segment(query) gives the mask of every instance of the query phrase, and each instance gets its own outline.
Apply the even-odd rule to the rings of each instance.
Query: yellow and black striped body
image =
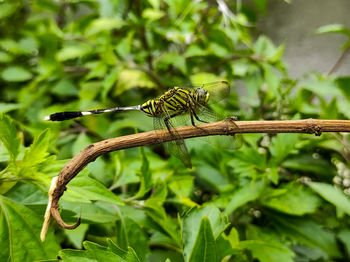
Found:
[[[169,112],[177,112],[188,111],[190,107],[194,104],[193,92],[177,87],[175,87],[170,90],[166,92],[161,96],[159,98],[160,101],[163,101],[164,105],[164,108]]]
[[[206,103],[209,99],[209,94],[202,89],[198,89],[194,91],[190,91],[179,87],[174,87],[166,92],[158,98],[150,100],[141,105],[141,110],[149,116],[154,117],[158,117],[166,112],[169,114],[176,113],[187,112],[194,108],[197,103],[202,103],[200,104]]]
[[[163,108],[159,99],[152,99],[147,101],[141,105],[140,110],[146,114],[148,116],[152,117],[156,117],[161,115],[163,111]]]

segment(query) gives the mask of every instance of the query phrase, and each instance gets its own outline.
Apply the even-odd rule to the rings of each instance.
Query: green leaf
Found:
[[[107,97],[109,91],[114,87],[119,76],[120,71],[121,69],[117,67],[113,69],[107,74],[107,75],[104,80],[102,85],[103,87],[102,94],[101,94],[103,101],[105,101]]]
[[[66,236],[67,236],[69,240],[73,245],[74,247],[78,249],[82,249],[82,243],[84,239],[86,233],[88,229],[88,225],[86,224],[81,224],[74,230],[65,230],[64,232]]]
[[[260,154],[257,149],[249,147],[243,147],[238,150],[234,152],[233,153],[234,156],[230,162],[228,163],[235,171],[244,176],[249,176],[253,178],[256,178],[259,172],[260,173],[265,172],[267,167],[266,164],[266,154]]]
[[[133,43],[134,37],[135,32],[134,31],[130,31],[127,35],[128,36],[124,37],[116,47],[116,50],[121,57],[126,58],[131,55],[131,51]]]
[[[342,94],[346,96],[347,100],[349,100],[350,98],[350,89],[347,87],[350,86],[350,76],[341,76],[343,77],[338,77],[336,80],[338,87],[342,92]]]
[[[144,196],[152,187],[152,175],[149,166],[149,162],[145,154],[144,149],[143,147],[140,147],[140,152],[142,157],[142,161],[140,173],[139,174],[141,183],[140,186],[138,193],[135,196],[135,198],[140,198]]]
[[[150,80],[149,76],[145,73],[141,71],[133,69],[125,69],[120,72],[116,92],[117,95],[120,94],[126,90],[136,87],[143,87],[152,88],[156,87],[156,84],[152,81]]]
[[[128,227],[126,225],[126,221],[132,220],[128,217],[127,216],[123,216],[115,222],[116,232],[116,243],[121,249],[126,250],[129,245],[129,241],[127,231]],[[136,235],[138,232],[138,224],[135,223],[136,231]]]
[[[323,79],[318,79],[316,80],[303,83],[302,87],[320,96],[321,97],[326,97],[331,96],[342,97],[342,93],[339,89],[337,83],[330,78],[327,78]]]
[[[215,240],[209,219],[205,216],[201,219],[201,220],[197,237],[192,250],[189,259],[186,261],[206,261],[210,262],[214,261],[218,261],[217,258],[216,245]]]
[[[253,0],[254,3],[260,11],[264,14],[266,13],[267,0]]]
[[[12,160],[15,161],[19,153],[20,141],[18,137],[17,139],[17,131],[13,123],[13,121],[11,121],[9,117],[4,114],[0,114],[0,138],[10,155]]]
[[[325,256],[334,257],[340,257],[340,252],[338,248],[334,234],[320,225],[310,219],[306,218],[296,218],[284,216],[276,215],[270,216],[270,221],[278,230],[282,234],[290,238],[308,246],[318,248],[323,252]]]
[[[341,240],[345,247],[347,252],[347,255],[350,256],[350,230],[343,230],[338,234],[338,238]]]
[[[320,199],[310,191],[305,189],[301,186],[293,184],[287,184],[289,185],[265,192],[262,202],[264,205],[282,212],[293,215],[297,215],[301,216],[307,213],[313,213],[318,208],[321,203]]]
[[[220,58],[224,58],[230,55],[229,51],[224,46],[217,43],[210,43],[207,49],[207,50],[209,54],[214,55]]]
[[[13,58],[11,58],[13,57],[5,52],[0,51],[0,63],[7,63],[11,62]]]
[[[157,58],[155,62],[158,69],[163,70],[168,68],[168,66],[173,66],[177,68],[184,74],[188,73],[187,72],[186,62],[184,57],[183,56],[179,56],[178,53],[165,53]]]
[[[102,32],[110,33],[111,30],[116,29],[120,29],[124,24],[124,23],[121,19],[114,17],[116,18],[100,18],[93,20],[93,22],[88,26],[86,30],[86,34],[89,36]]]
[[[178,230],[178,221],[173,219],[166,214],[163,204],[166,199],[168,193],[166,185],[163,183],[159,183],[156,187],[154,192],[150,198],[146,202],[144,206],[147,215],[161,228],[161,232],[169,236],[173,242],[172,245],[180,246],[181,241],[180,240],[180,234]]]
[[[58,256],[62,261],[69,262],[77,262],[75,261],[82,262],[96,262],[100,261],[96,259],[93,255],[86,252],[87,251],[68,249],[64,249],[60,251],[59,250]],[[119,261],[115,259],[117,258],[111,258],[115,260],[114,261]],[[111,261],[113,260],[101,260],[104,261]]]
[[[6,51],[12,54],[18,54],[19,52],[19,43],[12,39],[7,38],[5,39],[0,39],[0,47],[4,49]]]
[[[323,100],[323,99],[321,100],[322,106],[322,112],[320,116],[321,119],[337,119],[338,117],[338,107],[337,98],[333,97],[333,99],[329,103]]]
[[[339,33],[344,34],[348,36],[350,36],[350,30],[345,27],[344,25],[338,24],[331,24],[323,26],[322,26],[317,29],[316,32],[317,34],[332,33]]]
[[[23,105],[22,104],[12,103],[1,103],[0,101],[0,113],[4,113],[14,110],[16,110],[23,107]]]
[[[8,67],[2,71],[1,75],[2,79],[8,82],[21,82],[29,80],[32,78],[32,73],[26,69],[22,68],[24,67],[16,66],[10,66],[12,67]]]
[[[80,93],[79,92],[75,85],[71,80],[67,79],[62,79],[56,83],[53,87],[51,92],[58,95],[67,96],[69,95],[76,96]]]
[[[20,52],[27,55],[36,54],[38,53],[38,45],[34,38],[32,37],[25,37],[21,39],[20,38],[19,44],[19,48]]]
[[[294,148],[298,138],[298,134],[279,134],[272,138],[272,140],[271,144],[269,148],[269,149],[273,157],[272,159],[273,163],[278,164],[290,154]]]
[[[84,241],[83,245],[89,255],[93,256],[97,261],[116,261],[120,260],[120,256],[119,255],[114,253],[110,248],[104,247],[92,242],[88,241]]]
[[[253,257],[257,259],[262,262],[275,262],[284,261],[288,262],[288,261],[292,262],[295,255],[285,244],[281,243],[280,239],[273,233],[266,231],[268,230],[263,231],[256,227],[250,226],[247,231],[247,239],[250,240],[242,241],[237,245],[241,248],[249,249],[252,253]]]
[[[120,249],[111,239],[107,239],[107,242],[108,246],[113,252],[121,257],[127,261],[125,262],[140,262],[140,260],[137,256],[134,250],[130,247],[129,246],[127,252],[123,250]]]
[[[348,101],[337,101],[338,105],[338,109],[340,113],[341,113],[346,117],[344,118],[350,119],[350,103],[349,105]]]
[[[270,39],[269,39],[265,36],[260,36],[256,42],[254,43],[254,47],[256,54],[262,58],[269,60],[271,62],[275,62],[279,60],[283,53],[284,47],[283,45],[278,48],[276,48]]]
[[[214,206],[209,205],[204,207],[198,208],[194,208],[185,215],[182,220],[182,232],[184,248],[184,254],[186,261],[189,261],[197,240],[198,238],[202,238],[203,236],[199,236],[200,232],[200,227],[202,219],[206,216],[206,220],[210,221],[212,233],[215,239],[224,231],[228,224],[228,220],[226,216],[222,215],[219,210],[219,209]],[[201,229],[203,230],[209,230],[206,225],[202,226],[206,228]],[[204,232],[200,233],[203,234]]]
[[[274,97],[278,97],[279,95],[279,89],[281,78],[278,73],[276,69],[272,66],[270,64],[264,63],[263,65],[264,71],[264,75],[266,83],[268,87],[269,93]]]
[[[147,19],[151,21],[154,21],[159,19],[163,17],[166,14],[163,11],[149,8],[146,8],[142,13],[142,17]]]
[[[104,160],[102,159],[104,158],[99,157],[93,162],[89,164],[85,169],[89,170],[94,178],[103,183],[107,182],[109,178],[107,177],[108,173],[106,169],[106,165]],[[76,155],[86,147],[90,144],[92,143],[90,139],[87,135],[86,133],[80,133],[76,140],[74,142],[72,147],[73,155]]]
[[[262,181],[251,182],[253,183],[248,183],[241,188],[234,192],[233,193],[230,201],[225,210],[225,214],[229,215],[230,214],[239,207],[251,201],[253,201],[259,198],[265,187],[265,182],[261,180]]]
[[[124,205],[123,201],[116,195],[107,189],[106,187],[96,180],[87,176],[86,173],[88,172],[81,172],[78,176],[73,179],[72,180],[67,187],[67,192],[63,195],[63,199],[75,202],[85,201],[89,202],[91,200],[99,200],[118,205]]]
[[[299,154],[299,155],[292,157],[291,157],[286,160],[282,162],[282,166],[286,168],[291,168],[289,169],[297,170],[303,172],[310,172],[314,174],[321,175],[328,177],[334,175],[335,175],[336,171],[333,165],[330,164],[327,160],[320,158],[314,158],[312,155],[308,154]]]
[[[214,74],[202,72],[203,73],[199,73],[191,75],[190,80],[191,78],[191,83],[194,85],[198,85],[206,83],[214,82],[224,80],[226,80]]]
[[[207,156],[210,157],[211,155],[211,159],[205,158],[205,154],[210,152],[209,151],[205,152],[206,151],[200,151],[202,156],[201,155],[202,160],[195,164],[197,166],[196,168],[196,172],[201,180],[203,181],[215,190],[220,190],[220,188],[226,187],[228,183],[228,181],[224,175],[219,169],[218,171],[218,167],[209,163],[210,160],[214,160],[215,158],[210,154]],[[217,163],[219,163],[219,160],[217,160]]]
[[[224,233],[223,233],[217,238],[216,243],[217,248],[217,252],[219,256],[219,261],[222,261],[223,258],[229,255],[236,255],[240,253],[241,253],[241,251],[238,247],[239,242],[239,236],[238,231],[233,226],[230,231],[229,236]]]
[[[64,261],[81,261],[98,262],[103,261],[107,262],[111,261],[124,262],[140,262],[140,261],[135,253],[132,248],[129,247],[128,251],[124,251],[115,245],[111,240],[107,239],[108,247],[104,247],[97,244],[86,240],[83,244],[86,251],[80,250],[70,250],[68,249],[59,251],[59,257]]]
[[[144,229],[137,223],[132,219],[127,217],[125,217],[123,221],[125,228],[127,236],[128,237],[126,237],[130,247],[132,247],[135,252],[140,259],[141,261],[145,261],[146,257],[150,254],[150,249],[148,245],[150,240]],[[121,247],[121,244],[117,246]],[[122,249],[126,249],[128,248],[124,248]]]
[[[26,149],[22,162],[26,165],[28,164],[29,165],[34,166],[45,161],[48,154],[47,150],[48,150],[50,135],[49,129],[46,129],[38,135],[34,140],[32,144],[29,148]]]
[[[338,210],[349,215],[350,215],[350,199],[339,189],[329,184],[318,182],[309,182],[311,183],[306,184],[327,201],[334,205]]]
[[[57,60],[62,62],[65,61],[73,59],[80,58],[89,53],[92,51],[92,47],[89,44],[85,43],[76,43],[73,45],[68,45],[66,46],[62,49],[57,52],[56,56]]]
[[[76,155],[86,147],[90,144],[91,144],[91,140],[89,138],[86,133],[80,133],[74,142],[74,144],[72,146],[72,151],[73,155]]]
[[[91,61],[93,62],[86,63],[86,66],[89,70],[88,74],[85,76],[85,80],[88,80],[97,78],[101,78],[105,77],[108,68],[105,62],[103,61]]]
[[[208,53],[209,52],[205,50],[196,45],[190,45],[187,49],[184,55],[184,57],[189,58],[189,57],[202,56],[206,56]]]
[[[169,189],[181,199],[182,198],[190,197],[190,193],[191,194],[193,189],[194,177],[192,176],[183,176],[179,177],[174,177],[174,180],[170,181],[168,185]]]
[[[46,205],[47,203],[47,194],[39,190],[37,186],[33,184],[26,184],[19,182],[7,192],[6,193],[6,197],[11,199],[24,205]]]
[[[16,10],[18,5],[15,3],[8,3],[4,2],[0,4],[0,19],[5,19],[7,17],[11,16]]]
[[[0,257],[4,261],[35,261],[45,259],[51,259],[55,258],[59,247],[54,237],[53,232],[49,230],[44,243],[40,241],[40,233],[42,222],[42,218],[40,217],[30,209],[5,197],[0,195]]]
[[[149,4],[152,5],[153,8],[155,9],[159,9],[160,5],[160,0],[148,0]]]
[[[99,201],[90,203],[92,202],[88,200],[85,200],[85,202],[89,201],[88,203],[83,203],[84,199],[77,204],[77,202],[73,202],[63,201],[61,205],[63,210],[62,215],[63,219],[68,219],[75,222],[75,218],[78,216],[86,223],[92,224],[97,223],[112,223],[117,221],[120,219],[116,208],[111,205],[111,204]],[[76,199],[72,201],[79,201],[79,199]]]

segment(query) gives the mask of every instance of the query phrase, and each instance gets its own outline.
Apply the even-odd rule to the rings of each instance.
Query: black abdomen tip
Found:
[[[52,121],[62,121],[71,119],[83,116],[81,112],[77,111],[79,112],[61,112],[52,114],[49,116],[49,120]]]

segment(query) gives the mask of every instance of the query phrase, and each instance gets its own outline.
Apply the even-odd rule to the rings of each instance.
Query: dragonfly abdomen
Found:
[[[146,114],[148,116],[152,117],[156,117],[162,114],[162,110],[161,103],[158,99],[153,99],[147,101],[140,106],[140,110]]]
[[[138,104],[138,106],[120,107],[111,108],[105,109],[98,109],[86,111],[72,111],[60,112],[52,114],[51,115],[46,117],[45,120],[54,121],[62,121],[80,117],[89,115],[105,113],[110,112],[126,111],[133,110],[141,110],[141,108]]]

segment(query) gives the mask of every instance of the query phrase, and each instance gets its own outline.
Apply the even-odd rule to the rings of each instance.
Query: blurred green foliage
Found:
[[[41,244],[39,236],[51,178],[57,175],[67,161],[90,143],[112,137],[152,130],[152,119],[137,112],[91,116],[74,121],[50,123],[41,120],[47,115],[60,111],[136,105],[160,94],[174,85],[198,84],[221,80],[230,81],[233,91],[226,106],[218,108],[221,114],[238,116],[239,120],[320,118],[350,119],[350,76],[323,75],[316,72],[307,74],[301,79],[290,79],[282,59],[284,45],[277,47],[265,36],[256,37],[255,25],[260,15],[267,13],[265,1],[240,2],[174,0],[62,1],[39,0],[27,1],[14,0],[0,2],[0,176],[0,261],[28,261],[60,258],[66,261],[254,261],[345,261],[350,259],[350,195],[349,134],[324,134],[320,137],[294,134],[245,134],[243,147],[235,151],[222,150],[196,140],[187,140],[194,166],[192,170],[186,169],[178,160],[168,156],[160,146],[123,150],[98,158],[70,182],[60,202],[63,220],[73,223],[81,215],[83,224],[74,231],[62,230],[53,222],[45,242]],[[349,30],[340,25],[329,25],[319,29],[317,33],[342,33],[349,37]],[[348,39],[342,49],[348,49]]]

